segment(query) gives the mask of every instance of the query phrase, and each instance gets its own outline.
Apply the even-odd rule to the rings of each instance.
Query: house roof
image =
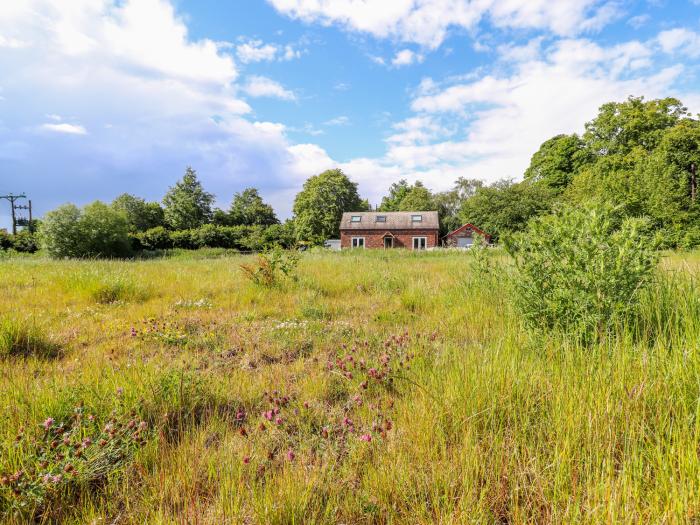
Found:
[[[421,211],[387,212],[372,211],[370,212],[349,212],[343,213],[340,225],[340,230],[381,230],[385,231],[398,230],[429,229],[433,229],[437,230],[439,228],[438,211]],[[419,221],[413,221],[412,217],[420,215],[423,219]],[[385,221],[377,222],[377,216],[386,218]],[[359,221],[352,221],[352,216],[361,218]]]
[[[445,237],[449,237],[461,232],[467,229],[469,229],[489,239],[492,237],[492,236],[474,225],[470,223],[466,223],[453,231],[445,235]]]

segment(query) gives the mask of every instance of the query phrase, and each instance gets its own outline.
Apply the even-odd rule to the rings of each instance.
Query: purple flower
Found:
[[[367,442],[371,442],[372,438],[371,434],[367,433],[366,434],[362,434],[359,438],[361,440]]]
[[[287,458],[290,462],[295,460],[295,455],[292,449],[289,449],[286,455]]]
[[[42,426],[47,430],[53,425],[54,421],[54,419],[50,417],[49,417],[43,422]]]

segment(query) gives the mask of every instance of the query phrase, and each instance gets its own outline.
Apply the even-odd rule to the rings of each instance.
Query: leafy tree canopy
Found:
[[[490,234],[496,239],[505,233],[520,231],[524,229],[530,219],[550,210],[554,200],[554,191],[549,187],[524,181],[520,183],[515,183],[511,180],[501,180],[491,185],[477,188],[475,194],[463,201],[460,213],[461,223],[473,223]]]
[[[142,198],[126,193],[124,193],[116,198],[112,203],[112,208],[125,214],[130,232],[134,233],[147,230],[164,224],[164,213],[162,208],[158,202],[147,202]]]
[[[188,167],[182,179],[169,189],[163,200],[165,221],[173,229],[178,230],[195,228],[211,221],[212,217],[212,204],[214,200],[214,196],[204,190],[194,169]]]
[[[81,210],[72,204],[66,204],[46,214],[40,228],[40,238],[43,246],[52,257],[118,257],[128,255],[131,250],[128,235],[128,222],[125,214],[102,202],[96,201]]]
[[[248,188],[243,191],[235,194],[228,213],[230,218],[230,225],[260,225],[267,226],[280,223],[279,222],[271,205],[265,203],[259,194],[258,190],[254,188]]]
[[[310,178],[305,182],[302,191],[296,195],[293,209],[296,233],[298,239],[319,244],[329,237],[339,237],[339,225],[343,212],[367,210],[366,201],[362,201],[358,193],[357,184],[352,182],[340,169],[332,169]]]
[[[552,188],[561,190],[569,185],[574,175],[583,166],[592,161],[591,156],[585,148],[585,144],[581,138],[575,135],[558,135],[544,142],[532,157],[530,164],[524,175],[525,179],[542,183]]]

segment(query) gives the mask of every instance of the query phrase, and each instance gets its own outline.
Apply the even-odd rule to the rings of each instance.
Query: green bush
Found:
[[[140,244],[144,249],[153,250],[169,249],[173,247],[172,239],[169,231],[161,226],[159,226],[134,235],[138,240]]]
[[[41,243],[50,256],[58,258],[69,257],[122,257],[131,254],[131,246],[129,241],[127,220],[124,214],[101,202],[97,201],[80,209],[72,204],[66,204],[46,214],[40,228],[40,235]]]
[[[555,330],[574,335],[586,341],[603,340],[615,326],[635,314],[639,302],[640,292],[650,280],[658,259],[654,241],[643,233],[645,226],[644,221],[630,218],[622,219],[615,208],[608,205],[591,205],[582,209],[569,207],[561,208],[552,215],[534,219],[525,232],[506,241],[506,248],[515,260],[514,285],[516,304],[527,324],[532,327]]]
[[[13,240],[11,235],[4,230],[0,230],[0,250],[5,250],[9,249],[13,247]]]
[[[296,270],[299,260],[299,255],[295,252],[286,252],[278,248],[276,248],[267,253],[260,254],[254,263],[244,264],[240,266],[244,276],[254,283],[266,287],[271,287],[279,285],[285,278],[292,279],[296,278]]]
[[[38,240],[36,236],[27,230],[22,230],[15,235],[12,240],[12,246],[17,252],[28,253],[35,253],[39,248]]]

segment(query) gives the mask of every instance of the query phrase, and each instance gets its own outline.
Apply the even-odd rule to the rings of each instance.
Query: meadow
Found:
[[[640,321],[602,342],[586,346],[559,334],[526,330],[510,299],[508,256],[491,249],[484,258],[459,251],[304,253],[294,276],[270,287],[252,283],[240,268],[254,257],[204,251],[136,261],[53,261],[38,256],[0,260],[0,522],[87,523],[347,523],[700,523],[700,253],[665,253],[654,284],[641,296]]]

